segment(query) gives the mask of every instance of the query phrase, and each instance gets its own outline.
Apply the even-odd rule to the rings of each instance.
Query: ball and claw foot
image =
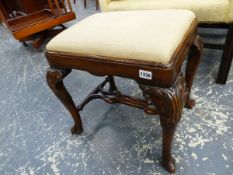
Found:
[[[161,163],[164,168],[170,173],[175,173],[176,169],[175,164],[175,159],[172,157],[170,160],[166,161],[162,161],[162,163]]]
[[[74,125],[70,130],[71,132],[71,134],[78,134],[78,135],[82,133],[83,129],[82,127]]]

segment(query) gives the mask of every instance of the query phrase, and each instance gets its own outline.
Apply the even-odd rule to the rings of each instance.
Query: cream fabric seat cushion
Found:
[[[192,11],[196,14],[197,18],[200,22],[228,22],[229,20],[233,21],[233,19],[229,19],[229,9],[230,7],[229,0],[111,0],[107,7],[102,10],[113,11],[135,10],[146,10],[167,9],[187,9]]]
[[[58,52],[62,52],[76,54],[100,56],[115,58],[151,61],[162,63],[168,63],[177,48],[181,42],[184,36],[194,20],[195,16],[193,12],[185,10],[155,10],[153,11],[135,11],[113,12],[101,13],[93,15],[87,18],[66,30],[52,39],[46,47],[47,51]]]

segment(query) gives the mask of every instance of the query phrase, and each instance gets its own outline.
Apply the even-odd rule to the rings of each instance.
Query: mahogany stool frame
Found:
[[[122,103],[131,106],[143,109],[147,114],[159,114],[162,131],[162,166],[171,173],[175,173],[175,162],[171,154],[172,142],[178,122],[179,122],[182,114],[183,107],[191,109],[195,104],[195,100],[191,99],[190,96],[191,89],[194,77],[196,73],[203,47],[202,41],[197,34],[197,21],[194,21],[168,64],[155,63],[155,62],[124,59],[95,56],[80,55],[67,53],[46,51],[46,56],[50,66],[47,72],[47,82],[52,91],[69,111],[74,121],[74,125],[71,129],[71,134],[80,134],[83,130],[81,119],[79,112],[90,101],[97,98],[102,99],[108,103]],[[94,75],[101,76],[106,76],[106,78],[98,87],[94,89],[80,105],[76,106],[69,93],[64,85],[63,80],[73,69],[76,69],[86,71]],[[136,81],[143,92],[144,99],[139,99],[121,94],[118,90],[114,81],[114,76],[129,78]],[[152,78],[151,80],[139,78],[139,70],[145,70],[152,73]],[[181,73],[181,66],[187,57],[187,62],[185,74]],[[108,83],[109,83],[108,89],[103,87]]]

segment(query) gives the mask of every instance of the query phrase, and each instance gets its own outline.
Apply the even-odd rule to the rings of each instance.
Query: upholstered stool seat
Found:
[[[94,15],[68,29],[58,36],[53,39],[47,46],[47,51],[52,51],[77,54],[90,55],[95,55],[107,57],[108,60],[111,57],[123,59],[132,59],[144,61],[152,61],[165,64],[169,62],[173,55],[177,47],[178,47],[195,18],[195,16],[191,11],[181,10],[183,11],[169,10],[159,10],[157,11],[148,11],[126,12],[118,12],[106,14],[102,13]]]
[[[82,129],[81,119],[79,113],[88,102],[96,98],[100,98],[109,103],[121,103],[144,109],[147,114],[159,114],[162,128],[163,126],[163,156],[162,165],[170,172],[174,172],[175,168],[174,161],[171,155],[171,150],[172,140],[176,126],[180,119],[184,105],[189,108],[193,107],[195,101],[190,99],[190,93],[193,79],[196,71],[200,56],[202,47],[201,40],[196,36],[197,28],[197,21],[194,14],[190,11],[184,10],[160,10],[156,11],[113,12],[97,14],[89,17],[63,32],[50,41],[46,48],[46,56],[51,68],[48,69],[47,76],[48,84],[55,94],[67,108],[71,114],[75,123],[71,133],[81,133]],[[106,78],[77,108],[65,87],[62,80],[67,76],[72,69],[77,69],[86,71],[98,76],[106,76]],[[130,78],[136,81],[142,90],[145,99],[139,99],[121,94],[118,90],[114,81],[114,76]],[[189,52],[185,78],[181,72],[181,66]],[[108,91],[104,86],[108,83],[109,85]]]

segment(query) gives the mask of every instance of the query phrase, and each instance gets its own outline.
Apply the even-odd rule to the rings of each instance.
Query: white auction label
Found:
[[[145,79],[152,80],[152,72],[143,70],[139,70],[139,77]]]

